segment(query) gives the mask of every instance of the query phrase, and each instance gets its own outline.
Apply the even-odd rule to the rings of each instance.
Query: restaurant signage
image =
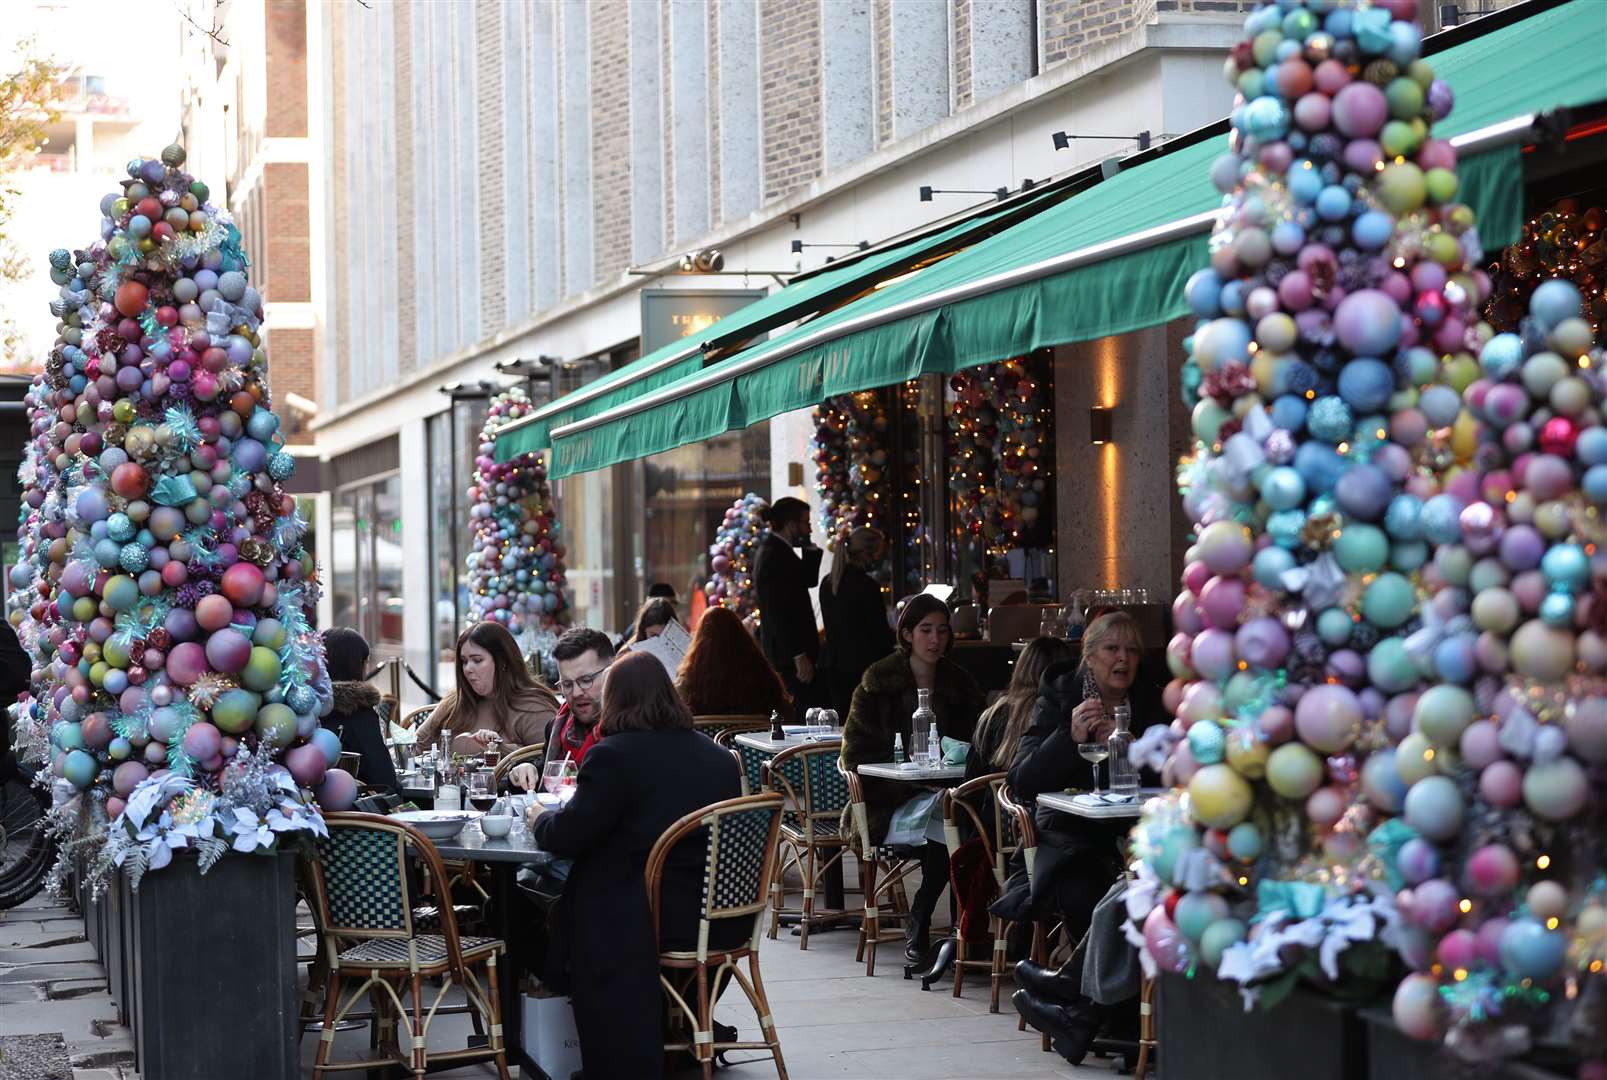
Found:
[[[769,294],[763,289],[644,289],[641,293],[641,355],[648,355],[666,345],[697,333],[746,305]]]

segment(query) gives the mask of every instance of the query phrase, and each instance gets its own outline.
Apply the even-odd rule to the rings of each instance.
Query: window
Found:
[[[351,627],[362,633],[376,653],[399,655],[403,646],[402,603],[403,559],[400,510],[401,479],[398,473],[343,487],[335,494],[333,528],[333,599],[334,625]]]

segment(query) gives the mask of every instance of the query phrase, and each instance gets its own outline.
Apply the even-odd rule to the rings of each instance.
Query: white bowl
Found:
[[[418,829],[432,840],[448,840],[457,836],[467,822],[480,816],[478,811],[468,810],[446,811],[410,811],[397,813],[391,816]]]
[[[482,833],[488,838],[498,839],[507,837],[511,831],[516,818],[510,814],[495,815],[487,814],[480,818],[479,823]]]

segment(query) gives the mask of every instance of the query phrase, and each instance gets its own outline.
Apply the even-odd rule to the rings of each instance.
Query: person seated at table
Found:
[[[575,627],[564,632],[553,647],[552,654],[559,673],[558,688],[565,698],[546,734],[546,747],[540,763],[516,765],[508,774],[509,782],[527,792],[538,788],[545,763],[569,759],[579,766],[599,739],[598,721],[602,694],[602,681],[615,657],[614,645],[606,634],[591,628]]]
[[[694,716],[754,714],[768,718],[772,711],[779,711],[785,723],[794,721],[794,707],[780,676],[774,671],[738,614],[727,607],[711,607],[700,621],[678,673],[676,687],[682,699]]]
[[[1020,738],[1008,780],[1015,798],[1029,805],[1042,793],[1094,788],[1093,766],[1078,754],[1078,744],[1106,741],[1115,727],[1113,709],[1124,702],[1131,708],[1130,730],[1136,735],[1147,727],[1169,722],[1157,690],[1138,678],[1143,646],[1138,624],[1130,614],[1118,611],[1099,616],[1084,631],[1081,663],[1065,661],[1045,670],[1030,725]],[[1018,866],[992,911],[1008,919],[1062,922],[1069,941],[1081,941],[1096,905],[1124,870],[1123,846],[1132,821],[1096,821],[1042,809],[1036,812],[1038,844],[1030,886],[1024,868]],[[1081,996],[1078,974],[1067,970],[1051,971],[1025,960],[1015,968],[1019,989],[1011,1000],[1028,1023],[1050,1036],[1057,1051],[1075,1064],[1080,1061],[1103,1026],[1128,1019],[1123,1009],[1104,1009]]]
[[[433,746],[443,731],[451,734],[453,753],[477,755],[487,750],[506,751],[542,742],[559,706],[554,694],[536,681],[523,659],[511,633],[499,623],[484,621],[467,628],[456,641],[456,686],[436,708],[417,733],[420,750]]]
[[[898,617],[897,651],[869,666],[854,694],[843,732],[841,759],[848,768],[893,761],[894,734],[901,734],[906,755],[912,750],[912,716],[917,706],[917,689],[929,689],[940,736],[969,743],[984,702],[984,693],[970,673],[945,656],[953,644],[950,610],[944,602],[924,592],[908,599]],[[906,958],[914,964],[927,960],[931,917],[948,878],[948,852],[945,844],[930,838],[913,849],[922,866],[921,879],[906,928]],[[870,840],[883,844],[896,811],[914,798],[930,800],[930,793],[908,783],[863,776],[860,786],[866,803]]]
[[[322,724],[340,736],[342,750],[360,755],[357,776],[358,782],[378,793],[392,794],[401,790],[393,760],[384,743],[385,736],[378,712],[381,696],[379,690],[363,679],[370,652],[369,644],[358,631],[348,628],[332,628],[322,632],[327,668],[332,684],[334,703],[333,711],[322,719]]]
[[[662,597],[653,597],[644,602],[637,614],[632,631],[622,644],[621,651],[628,649],[633,645],[651,638],[661,635],[669,624],[680,622],[674,600]]]
[[[882,532],[872,528],[854,528],[840,540],[828,579],[818,589],[825,639],[821,661],[829,683],[831,695],[830,707],[846,716],[854,692],[868,667],[896,647],[881,586],[869,572],[880,561],[887,546]]]
[[[661,662],[647,655],[625,655],[608,670],[599,724],[601,736],[582,765],[572,799],[558,810],[546,811],[538,801],[529,808],[532,837],[542,850],[573,861],[562,897],[548,965],[567,963],[584,1073],[595,1078],[644,1078],[664,1075],[664,1001],[659,978],[659,950],[696,948],[707,842],[699,834],[676,847],[665,862],[660,909],[661,939],[657,945],[644,880],[647,857],[662,832],[688,813],[741,794],[740,772],[731,754],[694,730],[691,713],[677,695]],[[752,921],[733,920],[711,928],[710,948],[731,947],[751,933]]]

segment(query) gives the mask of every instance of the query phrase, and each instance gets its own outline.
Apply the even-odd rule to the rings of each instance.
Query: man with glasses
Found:
[[[558,668],[559,678],[556,688],[564,700],[549,729],[542,766],[549,762],[561,762],[568,756],[578,767],[597,740],[604,677],[614,658],[615,648],[607,635],[594,629],[579,627],[566,631],[558,640],[552,654]],[[542,767],[521,764],[510,771],[508,780],[528,792],[537,789],[542,775]]]

